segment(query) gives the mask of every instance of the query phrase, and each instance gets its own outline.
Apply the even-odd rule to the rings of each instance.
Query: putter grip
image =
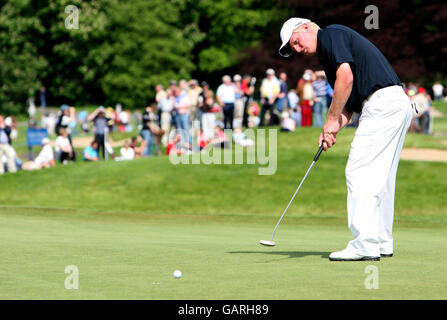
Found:
[[[323,145],[324,144],[322,144],[316,154],[314,158],[314,162],[316,162],[320,156],[323,150],[324,150]]]

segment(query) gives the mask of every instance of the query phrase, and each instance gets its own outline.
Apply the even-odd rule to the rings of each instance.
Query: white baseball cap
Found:
[[[284,57],[288,57],[292,54],[293,50],[288,46],[288,44],[292,35],[293,31],[301,25],[305,23],[311,22],[310,20],[301,18],[294,17],[289,19],[288,19],[283,25],[280,32],[280,36],[282,43],[282,44],[279,50],[279,54]]]
[[[271,68],[270,68],[266,70],[266,74],[269,75],[275,75],[275,71]]]

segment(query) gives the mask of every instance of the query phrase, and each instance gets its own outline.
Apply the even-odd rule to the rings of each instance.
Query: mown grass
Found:
[[[330,263],[327,258],[331,251],[342,249],[351,238],[347,225],[344,169],[355,130],[347,128],[338,135],[336,146],[321,156],[289,210],[276,235],[277,246],[273,248],[259,247],[258,240],[270,238],[274,226],[310,164],[316,151],[319,128],[300,128],[294,133],[278,133],[277,171],[272,175],[259,175],[258,169],[267,165],[236,165],[172,164],[167,157],[146,158],[127,162],[104,161],[96,163],[78,163],[44,170],[2,175],[0,181],[0,299],[445,299],[447,282],[443,272],[446,261],[447,189],[447,164],[443,162],[401,161],[398,172],[396,196],[395,254],[393,258],[372,263]],[[68,264],[79,267],[79,290],[65,290],[65,268]],[[372,264],[379,269],[379,290],[368,290],[365,286],[365,267]],[[426,141],[418,135],[408,134],[405,146],[432,145],[442,149],[437,136],[429,136]],[[172,271],[182,269],[183,276],[179,281],[173,278]]]

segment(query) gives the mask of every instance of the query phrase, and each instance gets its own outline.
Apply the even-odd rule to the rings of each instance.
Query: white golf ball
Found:
[[[175,270],[173,274],[174,276],[174,278],[179,278],[183,275],[182,274],[180,270]]]

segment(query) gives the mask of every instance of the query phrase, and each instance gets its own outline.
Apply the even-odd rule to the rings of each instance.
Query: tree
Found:
[[[17,114],[26,111],[26,100],[31,96],[40,88],[41,84],[40,76],[47,65],[47,61],[39,54],[38,50],[28,39],[29,35],[38,34],[44,31],[39,19],[30,15],[26,14],[27,1],[17,1],[14,3],[6,3],[1,7],[0,16],[0,45],[1,49],[0,56],[0,77],[1,81],[0,100],[0,113]]]
[[[194,23],[184,26],[180,24],[182,4],[186,3],[182,1],[135,0],[131,1],[121,1],[108,8],[107,13],[110,19],[110,24],[108,29],[109,39],[101,48],[107,57],[107,70],[100,82],[108,102],[119,102],[128,108],[144,107],[154,99],[154,88],[157,83],[166,84],[172,79],[189,78],[195,66],[192,62],[192,49],[200,35]]]

